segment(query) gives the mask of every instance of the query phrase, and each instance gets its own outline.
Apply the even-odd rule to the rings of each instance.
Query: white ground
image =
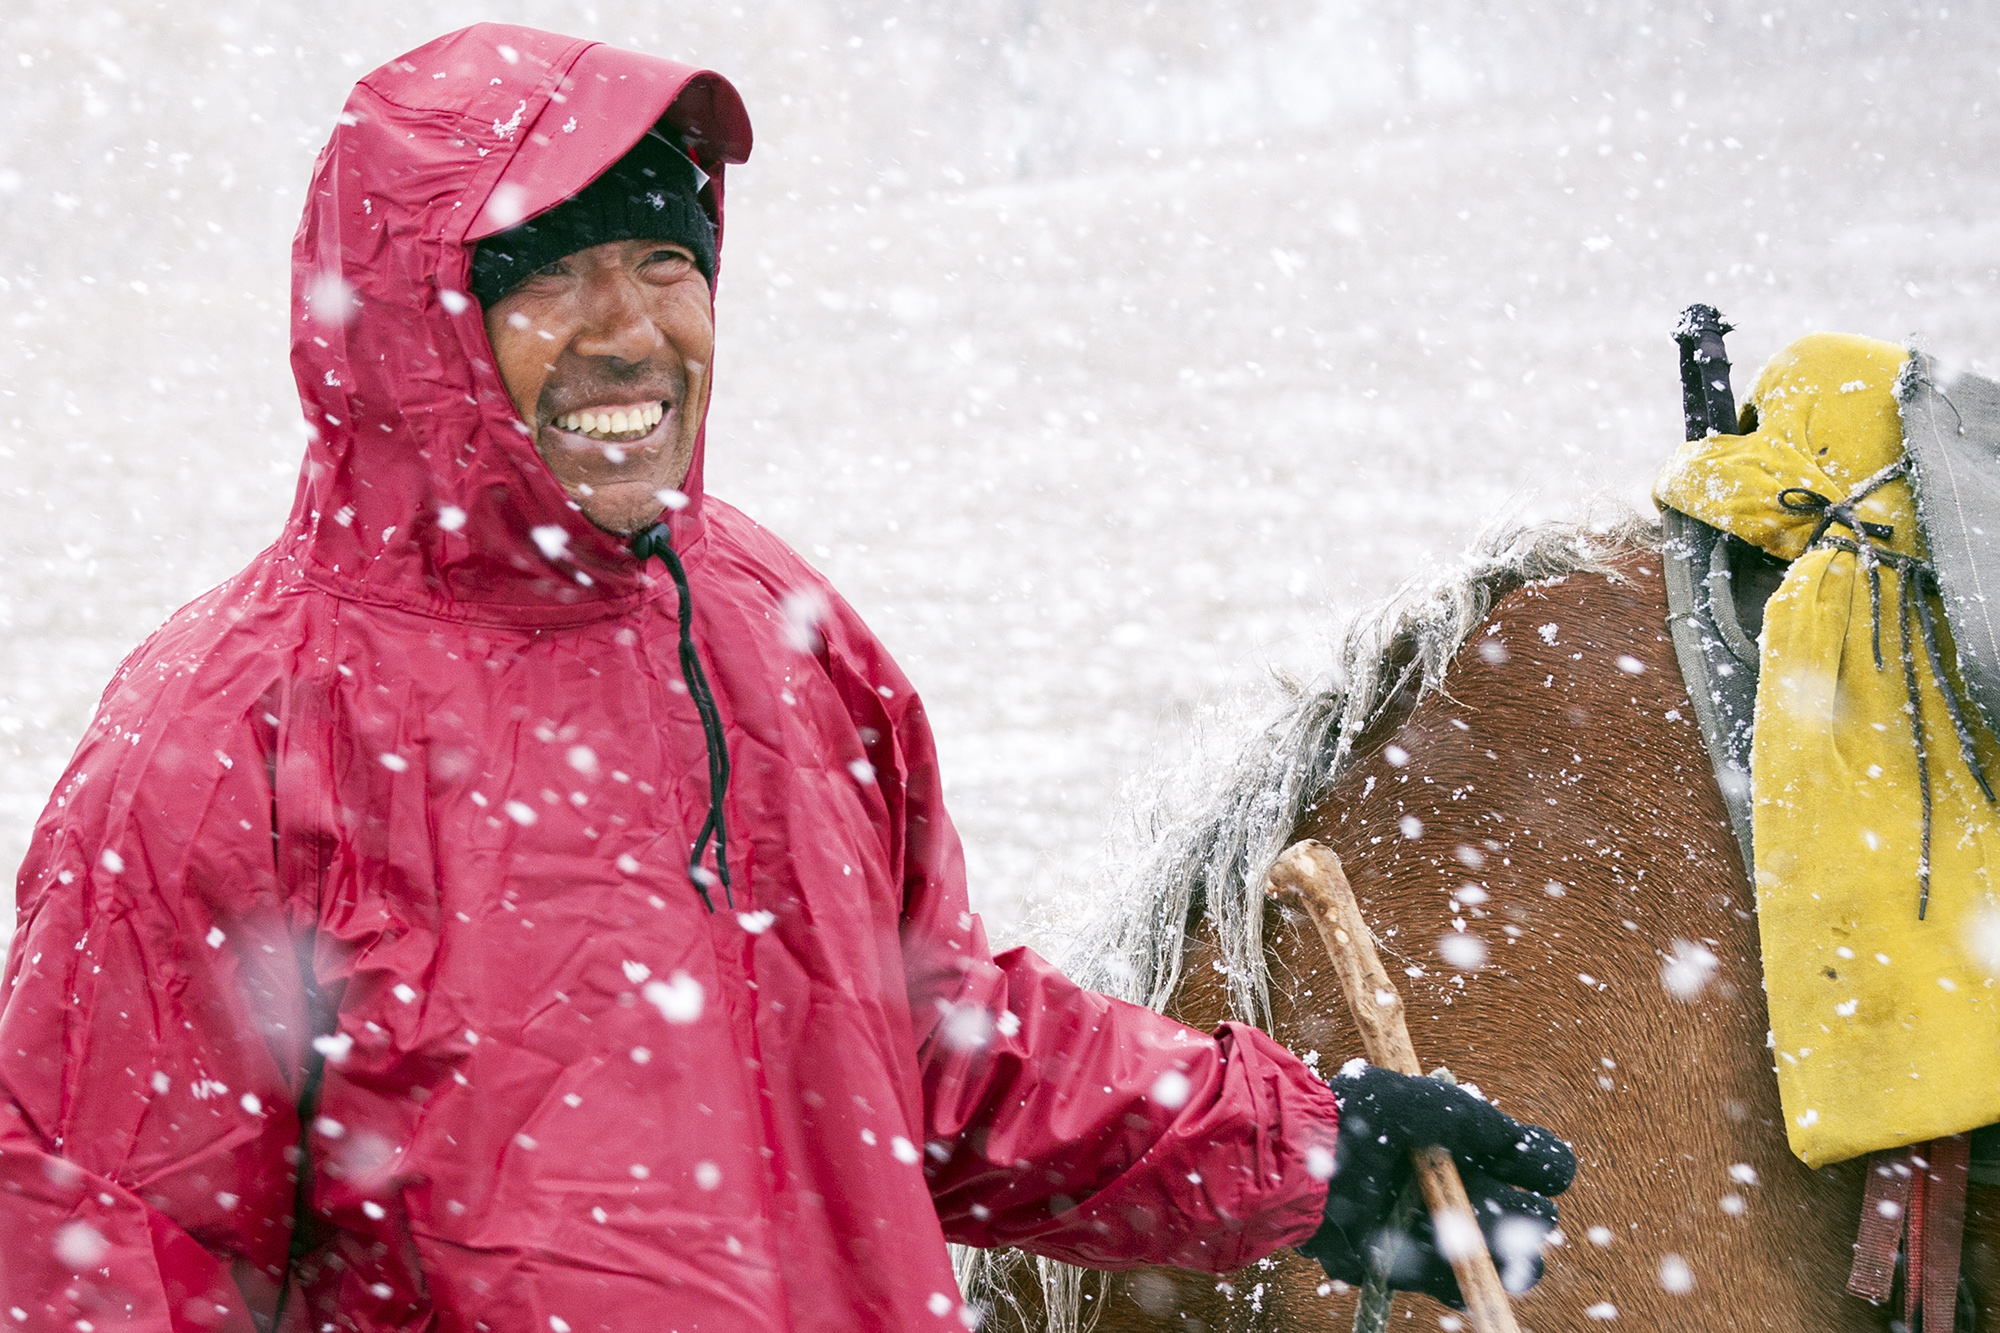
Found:
[[[1682,304],[1707,299],[1734,319],[1739,389],[1777,346],[1816,327],[1905,337],[1994,374],[2000,363],[2000,21],[1982,6],[1764,22],[1757,6],[1708,26],[1634,1],[1577,26],[1527,8],[1451,0],[1413,31],[1347,3],[941,6],[795,0],[661,34],[658,5],[343,5],[341,21],[269,17],[245,2],[173,12],[134,1],[104,11],[33,0],[1,19],[0,270],[0,864],[9,882],[35,817],[117,659],[177,605],[226,575],[274,535],[288,504],[299,448],[285,348],[286,253],[313,154],[353,77],[430,35],[479,17],[509,17],[703,58],[737,77],[764,139],[732,183],[710,484],[806,551],[859,606],[926,694],[970,856],[975,900],[1005,935],[1038,895],[1085,893],[1121,782],[1183,754],[1200,714],[1261,712],[1272,668],[1316,673],[1329,626],[1499,516],[1572,514],[1594,492],[1635,504],[1680,431],[1672,320]]]

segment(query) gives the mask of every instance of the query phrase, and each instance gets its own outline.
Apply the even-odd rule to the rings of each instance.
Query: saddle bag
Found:
[[[2000,385],[1971,375],[1944,376],[1932,359],[1872,340],[1816,334],[1784,350],[1764,369],[1734,430],[1689,440],[1659,477],[1673,637],[1695,713],[1756,889],[1776,1063],[1792,1150],[1814,1166],[1959,1133],[2000,1120],[2000,817],[1991,790],[2000,776],[2000,612],[1987,595],[2000,596]]]

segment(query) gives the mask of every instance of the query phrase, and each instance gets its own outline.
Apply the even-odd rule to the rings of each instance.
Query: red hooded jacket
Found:
[[[0,1307],[21,1330],[236,1330],[282,1303],[284,1328],[617,1331],[961,1327],[946,1241],[1014,1245],[1083,1264],[1233,1268],[1314,1231],[1338,1110],[1323,1083],[1259,1031],[1232,1026],[1212,1037],[1078,988],[1025,949],[991,956],[968,898],[923,710],[908,683],[851,609],[782,542],[702,490],[700,452],[670,530],[691,578],[694,627],[735,769],[726,800],[734,904],[706,911],[685,860],[710,800],[702,728],[678,666],[674,585],[576,513],[515,418],[467,285],[470,243],[573,194],[665,116],[713,178],[703,200],[721,222],[723,164],[746,160],[751,130],[735,90],[707,71],[527,29],[483,25],[437,40],[364,78],[319,159],[295,249],[293,363],[312,437],[288,526],[242,573],[180,611],[121,666],[32,839],[0,1012]]]

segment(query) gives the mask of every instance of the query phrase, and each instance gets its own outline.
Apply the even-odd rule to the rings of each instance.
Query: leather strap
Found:
[[[1891,1294],[1897,1257],[1906,1223],[1914,1175],[1905,1149],[1876,1151],[1870,1157],[1854,1259],[1846,1289],[1848,1293],[1877,1305],[1886,1304]]]
[[[1904,1251],[1904,1324],[1911,1333],[1917,1333],[1922,1309],[1923,1280],[1928,1186],[1926,1153],[1929,1145],[1920,1143],[1912,1148],[1908,1164],[1913,1168]]]
[[[1953,1333],[1963,1244],[1970,1152],[1969,1138],[1962,1134],[1931,1141],[1927,1155],[1929,1167],[1924,1179],[1925,1199],[1923,1208],[1924,1240],[1921,1274],[1923,1317],[1921,1326],[1925,1333]]]
[[[1971,1151],[1968,1135],[1958,1135],[1871,1155],[1854,1260],[1847,1285],[1848,1293],[1881,1306],[1891,1298],[1899,1250],[1905,1259],[1903,1322],[1914,1333],[1952,1333],[1955,1323]]]

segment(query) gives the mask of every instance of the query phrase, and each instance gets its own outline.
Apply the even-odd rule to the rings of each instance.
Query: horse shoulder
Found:
[[[1673,655],[1657,553],[1631,555],[1613,577],[1581,573],[1511,591],[1469,636],[1442,684],[1392,725],[1381,727],[1303,830],[1340,853],[1404,1000],[1420,1057],[1480,1086],[1512,1115],[1552,1126],[1577,1148],[1581,1174],[1563,1204],[1566,1241],[1523,1306],[1523,1320],[1542,1330],[1599,1328],[1608,1303],[1627,1327],[1879,1327],[1877,1312],[1842,1293],[1855,1223],[1856,1167],[1812,1172],[1788,1154],[1768,1054],[1753,900]],[[1284,912],[1272,924],[1274,1030],[1332,1067],[1358,1050],[1354,1030],[1315,936],[1298,915]],[[1302,1327],[1339,1300],[1312,1287],[1282,1293]]]

